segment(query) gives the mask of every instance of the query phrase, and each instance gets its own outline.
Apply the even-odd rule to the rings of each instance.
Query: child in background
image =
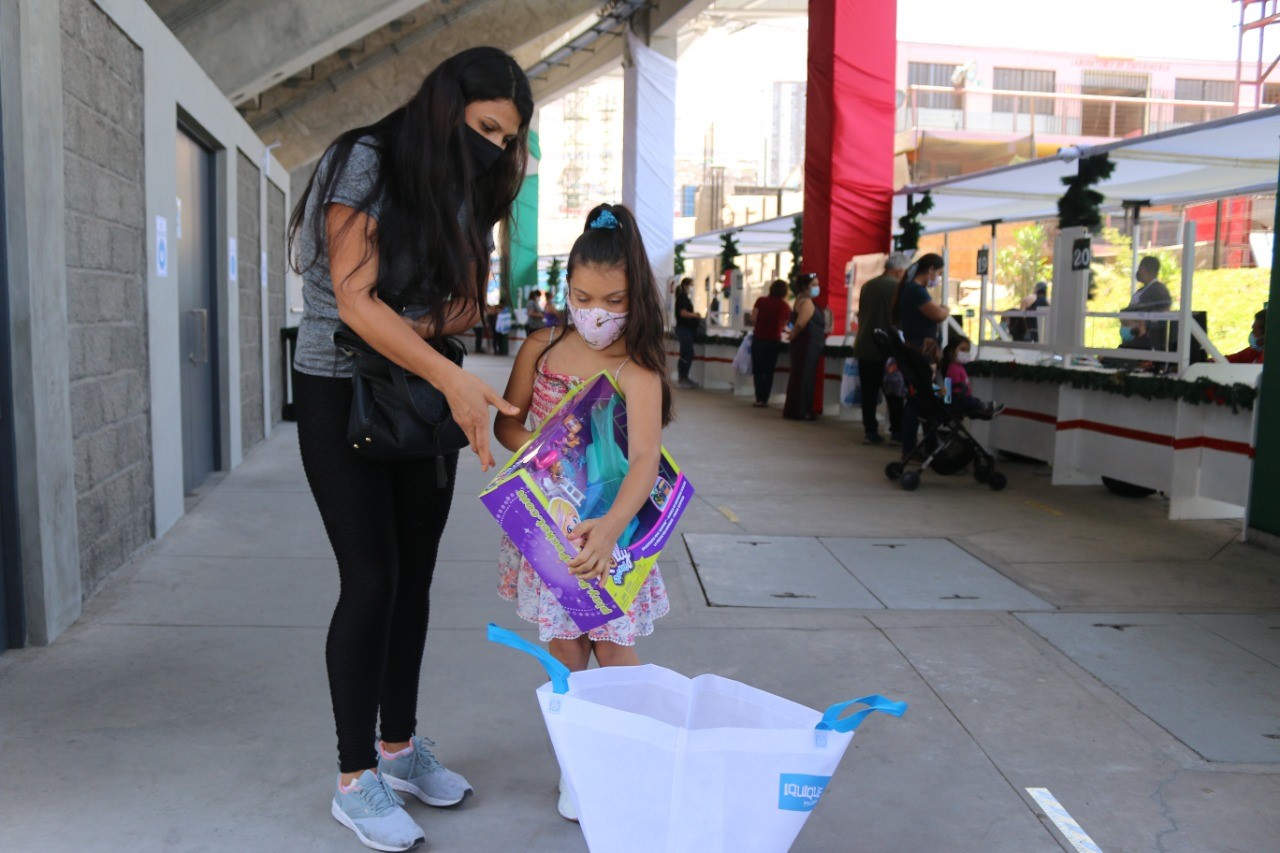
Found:
[[[603,517],[581,520],[573,529],[572,540],[581,552],[568,564],[571,572],[586,580],[602,576],[610,566],[612,551],[624,529],[648,499],[658,475],[662,429],[671,419],[672,409],[664,342],[664,311],[634,215],[624,206],[605,204],[591,210],[584,231],[572,247],[567,264],[566,323],[561,327],[536,330],[519,350],[503,397],[520,410],[516,415],[499,414],[494,429],[499,442],[513,452],[525,444],[545,417],[574,386],[606,369],[615,378],[626,404],[629,469],[611,508]],[[573,671],[586,670],[593,653],[600,666],[639,665],[634,638],[652,633],[654,620],[670,611],[660,572],[655,565],[627,614],[584,634],[505,534],[500,547],[500,596],[516,602],[516,615],[539,626],[539,639],[549,643],[549,652]],[[578,819],[562,780],[558,811],[566,819]]]
[[[985,403],[972,393],[968,375],[964,366],[971,358],[971,341],[966,337],[957,335],[950,338],[943,350],[938,366],[938,376],[942,395],[946,397],[948,379],[950,384],[951,403],[958,406],[969,418],[988,420],[1004,410],[1004,405],[997,403]]]

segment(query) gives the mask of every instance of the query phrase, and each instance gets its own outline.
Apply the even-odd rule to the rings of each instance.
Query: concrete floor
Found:
[[[665,443],[699,490],[679,532],[737,537],[817,537],[879,596],[872,607],[710,606],[685,543],[672,544],[661,562],[674,610],[639,648],[642,658],[692,675],[712,671],[815,707],[875,691],[911,704],[904,719],[872,718],[864,725],[793,849],[803,851],[1055,851],[1073,849],[1026,789],[1046,788],[1103,851],[1269,851],[1280,844],[1280,558],[1235,542],[1237,523],[1168,521],[1160,497],[1128,501],[1097,487],[1054,488],[1030,465],[1006,464],[1010,488],[995,494],[966,477],[926,476],[920,491],[906,494],[881,474],[893,451],[860,445],[861,427],[846,421],[793,423],[723,392],[683,391]],[[166,536],[116,575],[54,646],[0,655],[0,850],[362,850],[327,813],[336,755],[323,663],[324,630],[337,593],[335,564],[301,472],[293,427],[285,424],[203,498]],[[445,762],[469,776],[478,793],[454,811],[410,806],[426,830],[429,849],[464,851],[585,851],[580,831],[554,811],[556,769],[532,691],[544,679],[530,659],[484,642],[483,627],[490,620],[532,634],[495,593],[497,528],[474,496],[489,479],[466,457],[438,571],[419,716]],[[859,568],[853,539],[949,539],[966,557],[963,578],[985,574],[1017,584],[1029,605],[1001,600],[940,609],[918,593],[937,584],[938,566],[895,584],[891,572]],[[507,362],[480,355],[468,364],[501,388]],[[779,585],[753,571],[743,584]],[[801,571],[781,560],[776,575]]]

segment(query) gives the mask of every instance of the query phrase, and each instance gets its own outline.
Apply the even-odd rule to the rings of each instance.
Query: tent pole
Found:
[[[1192,337],[1191,333],[1192,313],[1193,280],[1195,263],[1196,222],[1188,221],[1183,224],[1182,278],[1181,276],[1180,313],[1177,342],[1178,352],[1178,378],[1185,376],[1189,363]]]
[[[982,302],[987,306],[987,310],[994,310],[997,261],[998,254],[997,243],[997,220],[992,220],[990,224],[990,250],[988,266],[989,274],[988,279],[991,291],[989,300],[984,292]],[[980,314],[979,323],[979,341],[985,332],[984,324],[989,323],[984,313]]]
[[[1136,276],[1139,264],[1140,244],[1140,218],[1141,204],[1134,204],[1131,209],[1133,213],[1131,243],[1131,282],[1130,297],[1131,301],[1138,288]]]
[[[940,299],[945,306],[950,304],[948,295],[950,278],[949,273],[949,234],[944,232],[943,239],[942,256],[943,260],[942,281],[940,292]],[[942,332],[941,343],[944,348],[948,344],[950,323],[945,321],[942,324]]]

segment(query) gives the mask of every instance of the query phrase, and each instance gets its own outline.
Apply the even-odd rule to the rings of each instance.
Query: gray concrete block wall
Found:
[[[260,171],[253,161],[242,153],[237,155],[237,239],[239,302],[240,374],[242,449],[246,453],[264,438],[262,366],[262,322],[263,296],[260,277],[261,226],[259,185]]]
[[[67,301],[70,388],[75,467],[76,509],[83,597],[90,597],[104,578],[154,535],[146,301],[142,52],[90,0],[61,0]]]
[[[286,234],[288,214],[284,192],[269,182],[267,186],[268,280],[268,309],[267,338],[269,349],[269,361],[271,398],[270,423],[274,424],[281,421],[284,401],[284,346],[279,334],[286,321],[286,273],[287,253]]]

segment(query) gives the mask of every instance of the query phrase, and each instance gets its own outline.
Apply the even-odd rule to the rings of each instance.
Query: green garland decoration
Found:
[[[1067,189],[1059,200],[1058,205],[1060,227],[1084,226],[1090,232],[1096,232],[1103,223],[1098,209],[1105,196],[1089,187],[1112,175],[1115,165],[1106,154],[1084,158],[1079,161],[1077,175],[1060,179]]]
[[[900,234],[894,237],[894,246],[896,252],[914,252],[918,246],[918,242],[924,226],[920,219],[934,207],[934,202],[927,190],[919,201],[908,203],[906,214],[898,219],[898,223],[902,230]]]
[[[803,215],[799,214],[793,217],[792,236],[789,251],[792,256],[792,266],[788,277],[790,283],[794,283],[802,271],[803,233]]]
[[[685,261],[684,254],[686,243],[681,242],[676,244],[673,259],[673,273],[677,276],[682,276],[685,271]]]
[[[562,274],[562,267],[559,257],[554,257],[551,262],[547,270],[547,279],[548,299],[558,291],[561,282]]]
[[[722,233],[722,249],[720,257],[721,261],[721,273],[729,270],[738,268],[734,260],[739,253],[738,245],[733,237],[733,231]]]
[[[1230,406],[1233,412],[1252,409],[1257,395],[1255,388],[1239,383],[1227,385],[1203,378],[1192,381],[1122,372],[1110,373],[1070,369],[1061,367],[1032,365],[1000,361],[974,361],[965,366],[971,376],[1046,384],[1069,385],[1076,389],[1098,391],[1128,397],[1137,397],[1148,400],[1174,400],[1196,405],[1210,404]]]

